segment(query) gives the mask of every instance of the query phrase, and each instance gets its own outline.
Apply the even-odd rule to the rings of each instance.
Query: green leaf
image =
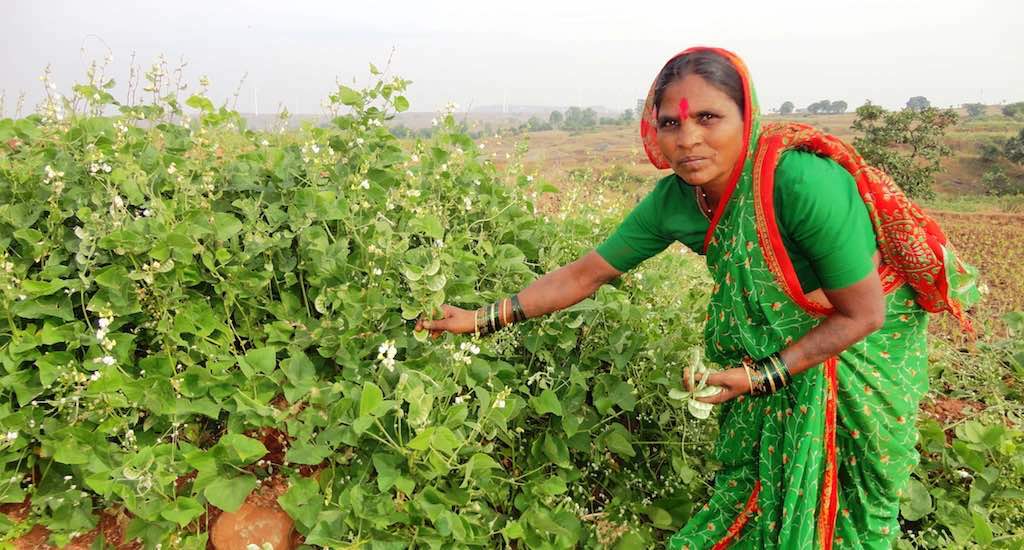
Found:
[[[901,513],[904,518],[909,521],[916,521],[926,516],[932,512],[932,500],[927,488],[920,481],[912,478],[908,484],[903,496],[901,503]]]
[[[289,381],[297,387],[309,388],[315,382],[316,378],[315,368],[312,362],[305,353],[299,351],[281,363],[281,369]]]
[[[263,443],[257,440],[235,433],[230,433],[223,436],[218,442],[216,447],[221,454],[231,463],[240,466],[249,464],[261,458],[267,454],[267,450]]]
[[[257,478],[249,474],[239,476],[230,478],[220,477],[211,482],[204,490],[204,495],[210,503],[218,508],[227,512],[236,512],[245,500],[257,485]]]
[[[619,423],[614,423],[603,435],[605,444],[608,449],[615,453],[625,457],[634,457],[636,453],[631,444],[631,437],[628,431]]]
[[[175,500],[172,508],[164,509],[160,514],[163,518],[176,523],[183,528],[191,522],[191,521],[205,512],[205,508],[196,500],[192,498],[179,496]]]
[[[988,519],[983,515],[976,511],[972,511],[972,517],[974,529],[973,533],[975,540],[984,547],[989,547],[993,541],[993,532]]]
[[[70,465],[87,464],[90,459],[90,451],[80,443],[77,439],[70,435],[66,435],[57,442],[53,458],[57,462]]]
[[[550,389],[546,389],[538,396],[531,398],[530,404],[539,415],[550,413],[560,416],[564,415],[562,406],[555,392]]]
[[[397,96],[393,102],[394,107],[397,112],[403,112],[409,109],[409,101],[403,96]]]
[[[360,399],[359,412],[359,416],[363,417],[373,415],[375,410],[383,401],[383,392],[377,385],[372,382],[366,382],[363,386]]]
[[[288,450],[285,457],[288,462],[299,464],[312,465],[320,464],[322,461],[333,453],[332,449],[325,445],[319,445],[297,440]]]
[[[268,374],[274,370],[276,365],[276,349],[272,347],[263,347],[248,352],[239,362],[240,366],[244,372],[247,368],[251,371]]]
[[[214,214],[214,228],[217,241],[225,241],[237,234],[243,229],[243,225],[233,214],[219,212]]]
[[[302,477],[295,477],[290,480],[291,485],[286,493],[278,497],[277,501],[285,512],[296,522],[299,532],[307,535],[317,521],[317,517],[322,507],[323,498],[320,493],[320,487],[315,479]]]
[[[565,493],[569,489],[563,479],[557,476],[551,476],[544,480],[538,487],[541,491],[543,493],[548,496],[554,496]]]
[[[672,516],[668,511],[656,506],[652,506],[647,509],[647,514],[650,518],[654,526],[660,529],[669,529],[672,525]]]
[[[362,94],[355,90],[343,85],[339,86],[339,92],[338,96],[340,100],[344,105],[353,106],[361,105],[362,101]]]
[[[191,95],[186,101],[187,106],[206,112],[210,112],[214,111],[214,107],[211,101],[206,97],[199,95]]]

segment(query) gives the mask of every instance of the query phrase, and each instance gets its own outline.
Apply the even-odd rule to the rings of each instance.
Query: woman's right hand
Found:
[[[474,311],[447,305],[442,305],[443,318],[434,320],[418,318],[414,331],[429,330],[432,338],[438,338],[444,331],[460,334],[475,332],[475,320]]]

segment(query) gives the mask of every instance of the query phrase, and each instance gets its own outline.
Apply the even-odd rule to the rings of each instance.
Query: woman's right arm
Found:
[[[611,281],[622,274],[595,251],[591,250],[586,255],[571,263],[544,275],[525,288],[518,295],[523,310],[528,318],[540,316],[569,307],[594,294],[602,285]],[[456,333],[469,333],[475,330],[475,316],[473,310],[467,310],[443,304],[444,318],[436,320],[418,319],[415,330],[429,330],[434,338],[446,331]]]

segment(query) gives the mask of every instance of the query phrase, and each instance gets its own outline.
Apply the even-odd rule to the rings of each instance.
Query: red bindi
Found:
[[[678,106],[678,116],[681,123],[688,118],[689,112],[689,108],[687,99],[685,97],[680,99]]]

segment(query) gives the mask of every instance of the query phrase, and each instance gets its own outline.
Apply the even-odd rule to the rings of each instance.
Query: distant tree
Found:
[[[557,127],[562,124],[564,118],[562,113],[556,110],[551,112],[549,116],[549,122],[553,127]]]
[[[930,103],[925,96],[914,96],[909,99],[906,104],[906,108],[915,111],[922,111],[930,107]]]
[[[601,117],[599,120],[599,124],[603,126],[610,125],[617,125],[620,121],[620,119],[611,117]]]
[[[550,130],[553,128],[551,124],[545,121],[537,116],[531,116],[528,120],[525,128],[522,129],[525,131],[545,131]]]
[[[1005,143],[1001,140],[997,138],[980,139],[977,145],[977,147],[980,157],[987,162],[995,162],[1003,157]]]
[[[792,101],[786,101],[779,107],[779,113],[782,115],[787,115],[791,114],[794,110],[795,106]]]
[[[1014,180],[1009,177],[1000,168],[995,168],[983,174],[982,179],[982,183],[985,190],[988,194],[1000,196],[1009,195],[1015,195],[1024,193],[1024,181],[1020,180]]]
[[[855,139],[853,145],[868,163],[885,171],[909,196],[926,198],[934,195],[932,188],[934,177],[941,169],[940,163],[943,158],[950,156],[952,152],[943,140],[946,129],[955,124],[958,118],[957,114],[950,109],[942,110],[928,107],[919,111],[910,108],[898,111],[890,112],[879,106],[867,104],[856,109],[856,118],[851,127],[862,134]]]
[[[848,107],[847,102],[840,100],[830,102],[829,111],[830,113],[837,114],[845,113]]]
[[[1009,104],[1005,105],[1001,110],[1003,115],[1008,117],[1015,118],[1020,118],[1024,117],[1024,102],[1016,102]]]
[[[968,103],[963,105],[967,111],[968,116],[972,118],[977,118],[983,116],[985,113],[985,105],[981,103]]]
[[[390,129],[392,134],[397,138],[402,139],[408,137],[410,134],[410,129],[405,126],[401,124]]]
[[[1003,150],[1004,156],[1010,161],[1020,165],[1024,165],[1024,128],[1022,128],[1017,136],[1009,138],[1005,142]]]
[[[831,105],[831,101],[827,99],[824,99],[817,102],[813,103],[807,107],[807,111],[813,114],[826,113],[830,112]]]
[[[621,116],[620,119],[623,124],[628,124],[634,120],[634,113],[633,109],[626,109]]]
[[[596,126],[597,120],[597,114],[595,110],[591,108],[583,109],[583,123],[584,127],[591,127]]]

